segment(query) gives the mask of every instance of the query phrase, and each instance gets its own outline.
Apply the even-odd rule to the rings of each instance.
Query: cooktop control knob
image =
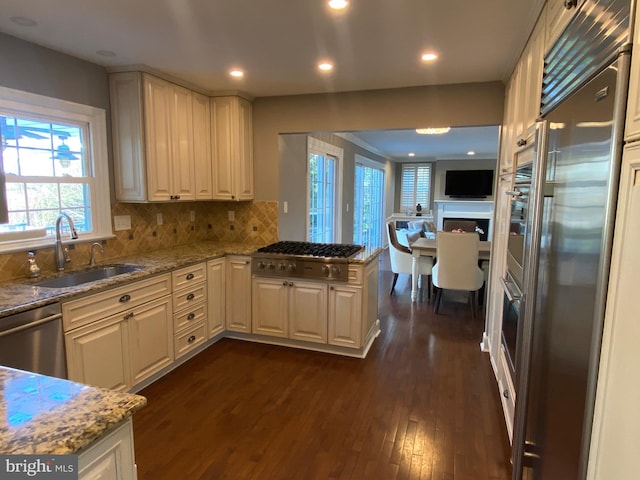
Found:
[[[323,265],[322,267],[322,271],[325,276],[329,276],[330,272],[330,269],[328,265]]]
[[[288,266],[289,271],[291,272],[295,272],[296,270],[296,264],[294,263],[290,263]]]
[[[258,268],[262,270],[264,270],[266,268],[266,264],[262,261],[259,261],[258,264]]]
[[[332,274],[336,276],[340,274],[340,267],[338,266],[332,266],[331,269]]]
[[[275,268],[275,264],[272,262],[271,261],[268,265],[269,270],[274,270]]]
[[[286,265],[285,264],[281,262],[278,266],[278,268],[280,271],[284,271],[286,269]]]

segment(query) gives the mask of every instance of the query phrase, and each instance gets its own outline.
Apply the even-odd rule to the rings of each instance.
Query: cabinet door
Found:
[[[207,286],[208,290],[207,294],[208,300],[208,337],[210,338],[221,332],[225,329],[225,307],[226,303],[225,298],[226,262],[224,258],[212,260],[207,263]]]
[[[79,480],[132,480],[137,478],[134,454],[132,423],[130,417],[120,426],[103,438],[81,453],[78,458]]]
[[[173,197],[182,200],[195,200],[195,177],[193,151],[193,126],[192,99],[190,90],[171,84],[171,90],[170,99],[171,103],[169,120],[171,145],[171,168],[172,176],[171,190]]]
[[[545,54],[551,48],[577,11],[585,0],[577,0],[577,6],[570,9],[565,8],[565,0],[548,0],[546,4],[546,23],[544,49]]]
[[[124,314],[128,319],[128,327],[130,339],[130,353],[133,385],[137,384],[172,363],[174,358],[173,351],[173,321],[170,295],[166,296],[155,301],[149,302]]]
[[[233,145],[234,141],[233,126],[233,97],[217,97],[211,99],[210,107],[211,111],[212,142],[213,190],[213,198],[221,200],[230,200],[234,199],[233,169]]]
[[[328,332],[328,343],[332,345],[336,345],[355,348],[360,348],[362,340],[361,326],[362,304],[362,287],[338,286],[331,285],[329,293]]]
[[[288,293],[290,289],[288,281],[283,279],[259,278],[254,278],[252,286],[252,333],[281,337],[288,337]]]
[[[169,201],[173,195],[172,182],[172,156],[171,127],[170,120],[172,109],[172,100],[173,94],[171,84],[163,80],[144,74],[144,84],[145,126],[145,139],[148,186],[148,199],[152,201]]]
[[[253,163],[253,156],[252,107],[251,103],[244,99],[237,97],[237,136],[236,145],[238,149],[234,167],[235,200],[250,200],[254,198]]]
[[[115,390],[126,391],[131,387],[129,359],[128,334],[122,313],[101,321],[80,328],[65,335],[69,380],[97,387],[107,388]]]
[[[232,256],[227,258],[226,287],[226,326],[227,330],[251,333],[251,270],[250,257],[244,257]]]
[[[327,310],[327,285],[322,283],[317,283],[297,281],[292,281],[293,285],[289,289],[289,334],[290,338],[300,340],[319,343],[327,343],[327,331],[328,327]]]
[[[209,106],[209,97],[193,92],[192,93],[193,138],[193,153],[195,173],[195,198],[199,200],[213,199],[212,178],[211,135],[211,122]]]

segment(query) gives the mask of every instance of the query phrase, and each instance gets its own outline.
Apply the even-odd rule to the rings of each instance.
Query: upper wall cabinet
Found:
[[[631,57],[631,64],[629,84],[629,90],[627,100],[626,120],[625,131],[625,140],[627,142],[640,140],[640,48],[640,3],[636,4],[635,23],[633,27],[633,54]]]
[[[202,164],[210,171],[210,151],[208,113],[207,102],[190,90],[145,73],[134,72],[112,74],[110,79],[114,148],[116,196],[118,200],[136,202],[211,199],[211,178],[208,174],[203,183],[201,175],[196,182],[196,167],[200,176]]]
[[[253,179],[252,113],[251,103],[238,96],[211,97],[211,104],[213,176],[213,198],[220,200],[250,200],[254,198]]]
[[[545,8],[546,12],[546,25],[544,37],[544,52],[546,53],[556,41],[571,19],[584,2],[584,0],[547,0]]]

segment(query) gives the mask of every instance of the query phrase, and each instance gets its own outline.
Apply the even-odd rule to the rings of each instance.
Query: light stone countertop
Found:
[[[0,454],[75,454],[87,447],[146,405],[147,401],[143,396],[87,386],[70,381],[0,366]]]
[[[50,278],[55,278],[71,271],[80,271],[88,267],[67,270],[61,274],[42,276],[36,279],[18,279],[8,282],[0,283],[0,323],[5,316],[89,293],[93,293],[154,275],[168,272],[172,270],[227,255],[249,255],[265,244],[235,243],[228,243],[209,241],[203,241],[195,243],[113,259],[103,265],[122,264],[133,264],[143,267],[139,270],[105,279],[65,288],[47,288],[34,285],[34,283]],[[350,263],[367,264],[376,259],[382,250],[378,248],[365,248],[362,252],[349,260]]]

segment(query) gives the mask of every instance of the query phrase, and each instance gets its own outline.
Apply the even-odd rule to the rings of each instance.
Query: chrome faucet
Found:
[[[104,254],[104,249],[103,247],[100,243],[96,242],[92,243],[92,244],[90,248],[89,261],[89,266],[95,266],[95,252],[94,247],[98,247],[100,251],[101,254]]]
[[[68,249],[64,248],[61,239],[61,222],[63,218],[66,218],[71,232],[71,239],[77,239],[78,237],[75,227],[71,218],[66,212],[60,212],[56,220],[55,229],[56,236],[55,253],[56,265],[59,271],[64,271],[65,263],[70,261],[68,254]]]

